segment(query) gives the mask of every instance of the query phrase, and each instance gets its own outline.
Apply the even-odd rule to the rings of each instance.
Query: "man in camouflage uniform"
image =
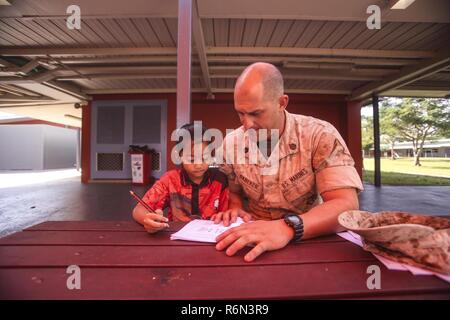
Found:
[[[280,138],[271,154],[266,158],[257,157],[257,162],[253,164],[246,163],[240,164],[236,161],[228,162],[224,159],[221,169],[228,177],[230,192],[230,210],[217,214],[213,218],[216,222],[223,221],[226,226],[240,215],[246,222],[253,218],[254,222],[231,229],[218,237],[216,247],[219,251],[227,248],[226,255],[232,255],[248,244],[255,246],[245,257],[245,261],[251,261],[265,251],[280,249],[288,244],[294,238],[294,231],[282,218],[287,214],[295,213],[300,216],[303,223],[303,235],[300,239],[307,239],[339,231],[338,215],[346,210],[359,209],[357,191],[364,190],[360,178],[354,167],[354,162],[341,136],[331,124],[314,118],[290,113],[285,110],[289,99],[284,93],[282,76],[277,68],[268,63],[255,63],[246,68],[237,80],[234,95],[235,108],[243,125],[226,136],[223,144],[225,156],[229,151],[235,151],[241,140],[245,145],[245,158],[249,158],[249,129],[278,130]],[[270,162],[277,161],[276,171],[263,175],[261,169],[274,164]],[[248,208],[244,209],[242,198],[244,194],[248,199]],[[265,141],[259,141],[260,146]],[[270,138],[266,143],[270,144]]]

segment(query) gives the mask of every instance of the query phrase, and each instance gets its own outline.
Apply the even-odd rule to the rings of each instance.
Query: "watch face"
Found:
[[[296,215],[291,215],[293,216],[288,216],[288,219],[291,223],[296,224],[300,222],[300,218]]]

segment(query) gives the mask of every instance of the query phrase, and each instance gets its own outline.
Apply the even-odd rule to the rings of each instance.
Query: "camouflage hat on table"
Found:
[[[450,274],[450,219],[406,213],[405,212],[389,211],[374,213],[363,211],[353,210],[342,213],[339,217],[339,222],[343,227],[360,235],[363,240],[365,250],[369,251],[399,262],[419,267],[446,274]]]

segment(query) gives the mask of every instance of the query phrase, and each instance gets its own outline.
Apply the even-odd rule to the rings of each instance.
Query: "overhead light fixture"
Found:
[[[402,10],[405,9],[411,5],[415,0],[397,0],[391,8],[392,9]]]

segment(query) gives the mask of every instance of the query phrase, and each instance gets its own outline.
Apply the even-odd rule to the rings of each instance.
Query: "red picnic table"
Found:
[[[0,299],[204,299],[286,299],[295,298],[432,299],[450,299],[450,285],[434,276],[414,276],[408,272],[388,270],[368,252],[336,235],[307,240],[280,250],[265,253],[252,263],[245,263],[242,256],[250,249],[244,249],[235,256],[229,257],[223,252],[216,251],[212,244],[170,240],[170,234],[182,228],[183,223],[172,223],[170,229],[151,235],[135,222],[115,221],[55,221],[41,223],[25,230],[0,239]],[[367,289],[367,280],[369,276],[366,269],[371,265],[378,265],[381,270],[381,289]],[[81,271],[80,279],[81,289],[68,290],[67,279],[72,275],[66,272],[69,265],[78,265]]]

